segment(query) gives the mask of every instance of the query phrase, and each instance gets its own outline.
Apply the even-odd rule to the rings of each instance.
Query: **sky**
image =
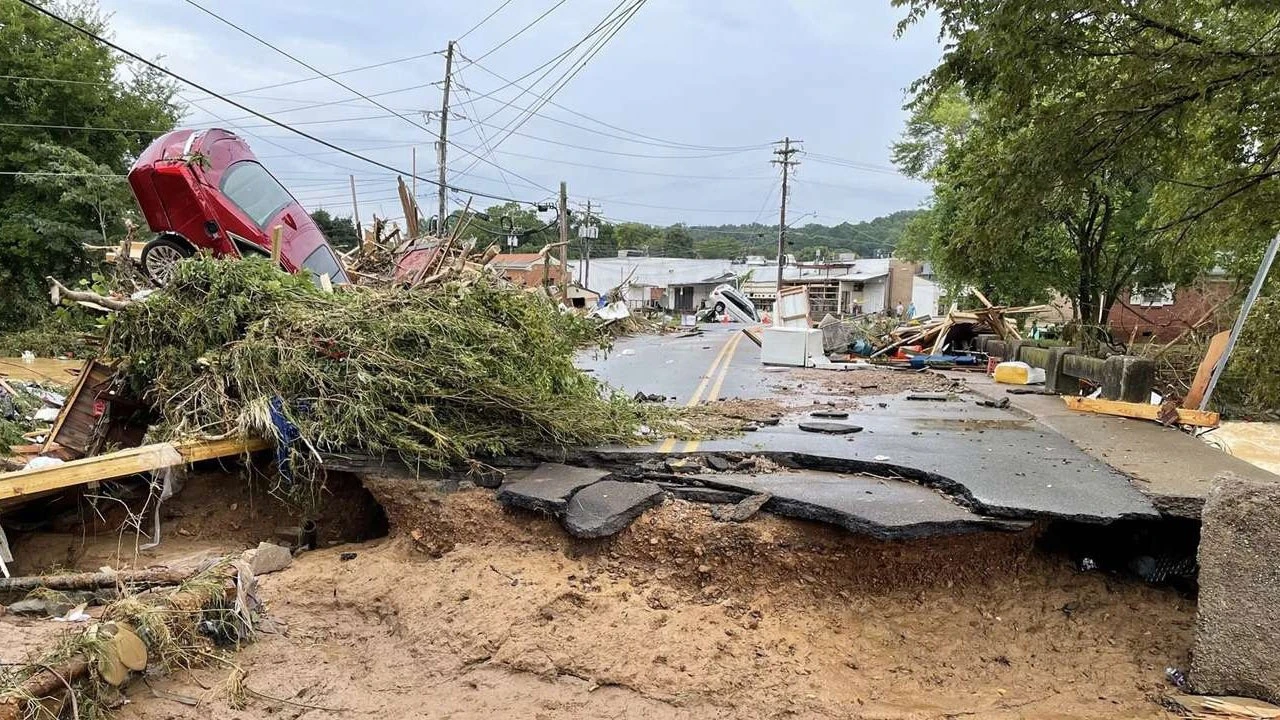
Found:
[[[895,173],[889,155],[907,117],[901,108],[908,85],[936,65],[941,52],[935,24],[919,25],[897,39],[894,28],[904,13],[885,0],[645,0],[625,24],[615,10],[636,0],[381,0],[196,0],[200,5],[326,74],[342,73],[329,80],[183,0],[102,0],[117,43],[239,103],[409,175],[416,151],[417,193],[425,214],[434,214],[438,132],[446,45],[457,38],[448,133],[449,203],[458,208],[475,192],[528,202],[552,201],[562,180],[575,207],[589,201],[608,220],[700,225],[778,221],[780,183],[771,143],[789,137],[802,141],[790,194],[788,224],[855,222],[922,205],[928,186]],[[183,126],[223,126],[245,137],[260,159],[309,208],[351,215],[349,176],[355,175],[361,218],[401,216],[394,173],[299,137],[202,92],[184,86],[179,99],[189,107]],[[472,206],[486,208],[500,201],[476,196]],[[582,59],[581,69],[558,84]]]

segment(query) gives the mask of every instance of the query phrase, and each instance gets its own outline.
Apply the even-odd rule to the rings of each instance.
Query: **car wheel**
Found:
[[[717,302],[714,307],[715,313],[718,315],[722,315],[725,313],[726,307],[723,302]]]
[[[160,236],[147,243],[141,254],[141,262],[144,272],[151,281],[158,286],[164,286],[171,280],[178,263],[192,255],[192,250],[182,242],[170,237]]]

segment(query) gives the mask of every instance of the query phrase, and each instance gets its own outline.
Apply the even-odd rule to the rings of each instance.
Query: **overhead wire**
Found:
[[[34,11],[51,19],[147,66],[196,89],[297,135],[365,162],[396,173],[409,176],[414,175],[391,165],[377,161],[291,126],[268,115],[236,101],[220,95],[205,86],[145,58],[94,32],[65,19],[31,0],[17,0],[22,4]],[[499,200],[523,203],[527,201],[464,189],[455,188],[467,193]],[[439,185],[438,181],[418,176],[418,179],[433,185]]]
[[[486,58],[512,41],[539,23],[566,2],[568,0],[559,0],[555,4],[538,16],[532,21],[488,51],[482,54],[478,59]]]
[[[220,22],[314,72],[321,74],[335,84],[364,99],[383,110],[422,130],[438,140],[439,136],[427,127],[380,103],[352,87],[336,79],[248,30],[197,3],[193,0],[185,0],[188,4],[209,15]],[[451,141],[450,144],[486,163],[496,167],[496,164]],[[550,189],[511,171],[513,176],[550,191]],[[432,184],[439,186],[439,181]]]
[[[573,66],[543,94],[536,108],[529,109],[525,115],[516,117],[509,129],[504,128],[505,134],[491,145],[495,149],[508,139],[556,94],[568,84],[600,51],[643,7],[647,0],[638,0],[619,17],[614,27],[585,52],[583,57]]]
[[[456,38],[454,42],[459,42],[474,32],[482,26],[489,20],[510,4],[511,0],[504,0],[496,9],[491,12],[469,29]]]

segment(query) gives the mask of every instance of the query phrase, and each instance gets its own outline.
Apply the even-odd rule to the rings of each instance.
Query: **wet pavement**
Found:
[[[1067,439],[1018,410],[977,406],[980,395],[964,391],[944,401],[912,401],[903,394],[858,397],[861,407],[851,410],[847,422],[865,428],[860,433],[842,436],[804,432],[797,426],[821,405],[797,408],[775,425],[736,437],[694,441],[666,441],[642,449],[648,453],[758,452],[799,454],[820,465],[824,458],[834,463],[832,469],[897,477],[944,490],[972,510],[994,516],[1019,519],[1060,518],[1098,522],[1158,515],[1151,502],[1136,490],[1125,475],[1079,449]],[[730,397],[755,398],[782,397],[774,387],[790,370],[761,366],[758,348],[740,332],[741,325],[711,326],[700,337],[640,336],[621,339],[609,357],[584,358],[580,364],[611,385],[633,395],[637,391],[675,396],[673,404],[688,405]],[[832,507],[846,500],[839,495],[865,494],[866,488],[851,483],[846,491],[830,486],[822,491],[835,493]],[[935,518],[941,530],[953,519],[940,505]],[[788,405],[807,401],[791,392],[784,397]],[[865,508],[881,504],[875,500],[850,506]],[[868,518],[884,509],[875,506],[863,513]],[[916,518],[927,526],[930,518]]]

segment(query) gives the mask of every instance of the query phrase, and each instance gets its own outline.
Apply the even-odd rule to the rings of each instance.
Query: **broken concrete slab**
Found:
[[[1020,530],[1030,526],[1025,522],[985,517],[962,507],[937,491],[905,481],[888,480],[864,475],[847,475],[808,470],[770,475],[741,475],[731,474],[698,476],[698,480],[710,486],[772,496],[763,509],[778,515],[833,524],[851,531],[883,539],[898,539],[994,530]]]
[[[709,504],[731,504],[735,505],[747,497],[744,493],[727,490],[659,482],[658,486],[678,499]]]
[[[798,426],[800,430],[807,432],[842,435],[860,432],[863,428],[860,426],[843,423],[829,422],[800,422]]]
[[[825,410],[820,410],[809,413],[811,417],[821,419],[828,419],[841,420],[849,418],[849,413],[845,411]]]
[[[725,506],[714,508],[712,514],[714,519],[729,522],[744,522],[756,514],[773,496],[769,493],[759,493],[746,498],[732,506]]]
[[[1198,558],[1200,566],[1197,629],[1193,648],[1190,679],[1197,692],[1218,695],[1243,695],[1280,703],[1280,657],[1275,650],[1280,631],[1280,565],[1275,562],[1280,553],[1280,486],[1256,482],[1227,473],[1216,480],[1204,505]]]
[[[505,505],[557,515],[564,512],[572,495],[581,489],[603,479],[610,472],[555,463],[543,463],[521,480],[502,484],[497,494],[497,500]]]
[[[708,468],[717,471],[726,471],[732,469],[736,463],[718,455],[709,455],[703,458]]]
[[[644,511],[661,504],[665,495],[663,489],[655,484],[650,483],[601,480],[574,493],[562,518],[562,524],[571,535],[582,538],[599,538],[613,535],[624,529]]]
[[[261,542],[256,549],[247,552],[253,555],[248,558],[252,572],[256,576],[281,571],[291,565],[293,557],[291,552],[288,548],[270,543]]]

